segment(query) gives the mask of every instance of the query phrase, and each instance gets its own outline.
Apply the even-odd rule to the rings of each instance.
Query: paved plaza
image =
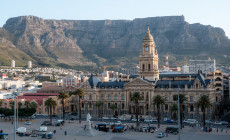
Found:
[[[98,136],[93,137],[83,136],[79,136],[78,137],[77,132],[82,131],[84,128],[85,122],[83,121],[80,125],[77,120],[71,123],[67,121],[64,126],[60,127],[50,126],[48,126],[48,131],[52,131],[56,130],[56,135],[55,133],[53,139],[58,140],[147,140],[160,139],[156,137],[159,132],[164,132],[166,127],[169,125],[161,125],[161,127],[158,131],[154,133],[144,132],[137,132],[129,131],[122,133],[103,132],[105,134]],[[218,131],[214,130],[214,131],[209,133],[207,132],[202,132],[201,128],[185,126],[181,133],[181,140],[229,140],[230,134],[230,129],[225,126],[223,128],[223,132]],[[3,133],[5,133],[9,134],[8,138],[9,140],[13,140],[13,133],[14,127],[11,123],[11,121],[5,121],[4,119],[0,119],[0,130],[3,130]],[[44,120],[45,119],[37,119],[39,120],[34,120],[32,121],[32,125],[24,125],[24,121],[20,122],[19,120],[19,127],[26,127],[28,131],[34,129],[39,129],[39,128]],[[17,136],[17,140],[38,140],[43,139],[40,137],[26,137],[28,136],[21,137]],[[161,139],[168,140],[177,140],[179,135],[175,135],[169,134],[168,137],[165,137]],[[99,122],[92,122],[93,126]],[[67,135],[65,135],[65,130],[67,133]],[[156,126],[156,123],[152,125]]]

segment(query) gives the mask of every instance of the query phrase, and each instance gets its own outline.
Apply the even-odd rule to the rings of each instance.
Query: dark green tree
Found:
[[[77,90],[73,92],[73,94],[78,96],[79,100],[78,104],[79,102],[79,123],[81,123],[81,113],[82,103],[82,99],[85,94],[86,94],[84,90],[82,88],[78,88]]]
[[[45,106],[48,108],[50,117],[50,121],[52,121],[52,114],[53,116],[52,112],[53,114],[52,110],[55,106],[56,107],[57,104],[55,100],[52,99],[54,98],[48,98],[45,102]]]
[[[116,114],[114,113],[117,108],[118,107],[114,104],[111,104],[109,108],[112,110],[113,114],[113,116]]]
[[[203,127],[205,127],[206,126],[205,121],[206,113],[205,115],[206,111],[206,108],[208,108],[212,106],[212,105],[210,101],[209,96],[205,95],[200,95],[199,99],[197,103],[197,106],[200,107],[203,113]]]
[[[63,117],[63,121],[65,118],[65,101],[68,97],[69,99],[69,94],[63,90],[63,91],[60,92],[58,96],[58,99],[60,99],[62,104],[62,108],[63,114],[62,113]]]
[[[153,103],[157,108],[158,122],[158,129],[160,126],[160,122],[161,118],[160,120],[161,116],[160,111],[160,106],[164,104],[165,102],[163,97],[159,95],[156,95],[153,100]]]
[[[187,101],[187,97],[183,94],[179,94],[179,98],[180,112],[180,126],[182,130],[183,126],[182,128],[183,117],[183,110],[184,112],[183,108],[184,102]],[[174,95],[173,97],[177,102],[178,100],[178,95]]]
[[[24,104],[26,107],[27,108],[31,107],[30,106],[30,102],[26,100]]]
[[[143,100],[143,96],[140,96],[142,95],[138,92],[134,92],[132,96],[131,97],[131,101],[133,101],[135,105],[135,111],[136,123],[136,127],[140,126],[139,125],[138,121],[139,109],[139,101],[142,100]]]
[[[171,109],[172,115],[172,117],[175,121],[176,119],[176,115],[173,114],[177,113],[178,109],[178,108],[177,104],[173,104]]]
[[[96,106],[98,114],[98,118],[102,117],[101,116],[101,106],[104,104],[100,101],[97,101],[96,104]]]

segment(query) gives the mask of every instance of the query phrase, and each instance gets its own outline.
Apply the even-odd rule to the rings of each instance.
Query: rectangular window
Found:
[[[89,100],[92,100],[92,95],[89,95]]]
[[[124,103],[122,103],[122,109],[124,109]]]
[[[168,106],[169,105],[165,104],[165,110],[168,110]]]
[[[174,95],[173,97],[173,101],[177,101],[177,95]]]
[[[165,101],[168,101],[168,96],[165,96]]]
[[[193,100],[193,96],[190,96],[190,102],[191,102],[195,101]]]
[[[110,103],[108,103],[108,108],[110,108]]]

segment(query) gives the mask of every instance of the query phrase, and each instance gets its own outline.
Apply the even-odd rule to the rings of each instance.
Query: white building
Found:
[[[32,68],[32,61],[28,61],[27,67],[30,68]]]
[[[15,60],[12,60],[11,63],[11,68],[15,68]]]
[[[216,71],[216,63],[214,58],[213,60],[209,58],[208,60],[189,60],[189,73],[198,73],[199,70],[203,71],[201,72],[204,73],[214,73],[212,72]]]
[[[82,79],[75,76],[67,76],[63,78],[63,86],[66,87],[76,87],[80,84],[81,80]]]
[[[136,67],[128,68],[122,68],[122,74],[131,75],[131,74],[134,75],[138,75],[139,68],[137,65]]]
[[[181,71],[181,73],[189,73],[189,66],[185,65],[186,66],[182,66]]]

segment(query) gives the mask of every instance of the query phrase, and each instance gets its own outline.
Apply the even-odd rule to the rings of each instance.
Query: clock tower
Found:
[[[157,51],[153,37],[150,33],[149,26],[148,28],[142,43],[142,50],[140,51],[139,60],[139,68],[140,68],[139,72],[139,76],[150,81],[157,81],[159,78],[158,61],[158,55]]]

